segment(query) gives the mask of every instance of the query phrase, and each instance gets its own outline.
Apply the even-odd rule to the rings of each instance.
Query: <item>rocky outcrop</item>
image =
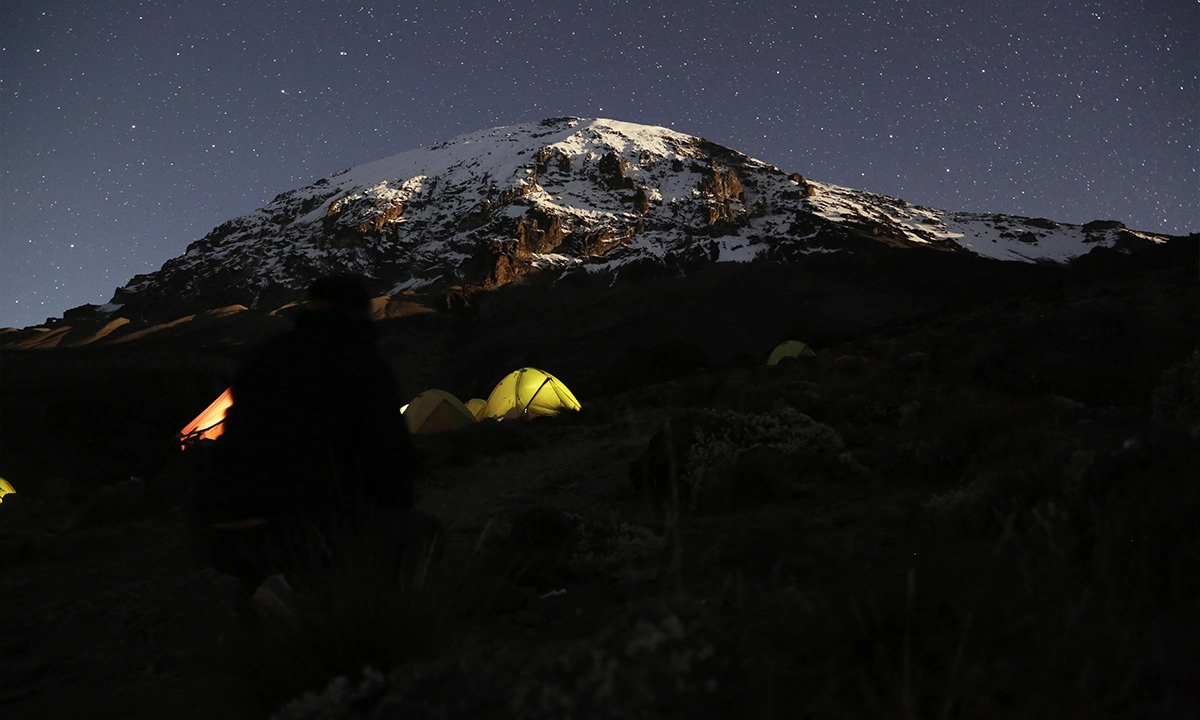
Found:
[[[403,212],[403,202],[360,197],[358,198],[343,198],[331,203],[323,222],[323,228],[326,234],[359,235],[367,233],[381,233],[387,225],[400,219]]]
[[[567,174],[571,172],[572,158],[561,149],[548,146],[544,146],[538,150],[535,156],[535,171],[537,176],[542,176],[553,170],[561,174]]]
[[[816,194],[816,188],[798,173],[792,173],[787,177],[799,187],[794,193],[787,196],[798,198],[810,197]]]
[[[548,253],[554,251],[571,232],[565,228],[562,216],[534,208],[516,221],[516,237],[522,250],[528,253]]]
[[[645,215],[649,213],[651,208],[650,196],[644,187],[638,187],[635,191],[633,202],[635,211],[640,215]]]
[[[608,190],[633,189],[633,181],[624,174],[629,165],[628,161],[614,152],[609,152],[600,158],[596,166],[600,181]]]
[[[704,173],[698,185],[701,192],[707,194],[714,202],[723,203],[733,200],[741,201],[743,194],[743,189],[737,175],[732,169],[722,168],[716,165],[711,165]]]

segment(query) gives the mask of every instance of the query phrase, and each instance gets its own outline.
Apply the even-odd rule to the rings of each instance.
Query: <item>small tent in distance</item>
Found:
[[[477,420],[484,417],[483,413],[487,405],[487,400],[480,398],[471,398],[464,404]]]
[[[403,410],[404,419],[411,434],[429,434],[456,430],[476,422],[476,417],[460,400],[451,393],[438,389],[431,389],[418,394]]]
[[[16,492],[12,485],[7,480],[0,476],[0,503],[2,503],[5,496]]]
[[[228,388],[220,395],[194,419],[180,431],[179,438],[182,448],[186,449],[190,445],[202,439],[215,439],[223,433],[224,428],[223,424],[227,410],[233,403],[231,388]]]
[[[794,340],[789,340],[781,343],[772,351],[766,363],[773,366],[785,360],[793,360],[803,357],[815,357],[815,352],[806,344],[800,341]]]
[[[549,373],[536,368],[526,367],[509,373],[495,386],[488,398],[481,418],[508,418],[553,415],[566,410],[578,411],[582,406],[565,384]]]

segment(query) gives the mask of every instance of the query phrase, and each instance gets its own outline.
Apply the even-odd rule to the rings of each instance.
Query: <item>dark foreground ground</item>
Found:
[[[490,423],[420,441],[431,471],[420,487],[421,507],[445,522],[449,544],[439,560],[398,587],[378,587],[365,563],[301,600],[296,623],[249,622],[238,612],[230,582],[199,566],[182,516],[193,458],[142,450],[180,427],[223,387],[231,356],[217,349],[148,347],[4,352],[1,474],[19,489],[0,506],[0,717],[48,718],[721,717],[994,717],[1183,718],[1200,711],[1200,323],[1195,268],[1131,273],[956,303],[885,284],[854,294],[860,310],[843,303],[841,323],[743,323],[704,343],[697,340],[703,317],[643,329],[633,313],[561,329],[558,351],[509,349],[497,364],[539,363],[576,387],[583,412],[522,423]],[[499,298],[448,330],[430,325],[387,341],[408,383],[438,384],[465,397],[480,394],[464,369],[489,351],[477,325],[509,311]],[[820,354],[801,363],[765,368],[766,338],[806,331]],[[417,367],[422,347],[454,372],[441,378]],[[833,294],[794,297],[795,306],[815,313]],[[558,322],[576,309],[562,299],[543,311]],[[693,307],[733,306],[705,290]],[[606,333],[606,350],[585,346],[584,336]],[[752,296],[734,314],[754,318]]]

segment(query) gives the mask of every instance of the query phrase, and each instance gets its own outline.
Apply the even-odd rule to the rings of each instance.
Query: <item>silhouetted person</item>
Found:
[[[361,282],[347,275],[320,279],[310,287],[308,302],[289,331],[263,345],[243,361],[232,382],[233,403],[226,415],[224,432],[212,445],[208,469],[194,499],[194,516],[210,560],[217,570],[239,577],[250,592],[270,574],[303,575],[323,562],[336,562],[340,542],[370,528],[388,530],[402,543],[410,522],[418,460],[400,410],[401,402],[393,372],[378,348],[376,332],[369,313],[370,297]]]

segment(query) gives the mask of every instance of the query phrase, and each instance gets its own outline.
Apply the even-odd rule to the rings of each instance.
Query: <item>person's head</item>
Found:
[[[318,279],[308,288],[308,308],[315,312],[330,311],[350,315],[368,315],[370,311],[371,297],[362,280],[354,275],[330,275]]]

